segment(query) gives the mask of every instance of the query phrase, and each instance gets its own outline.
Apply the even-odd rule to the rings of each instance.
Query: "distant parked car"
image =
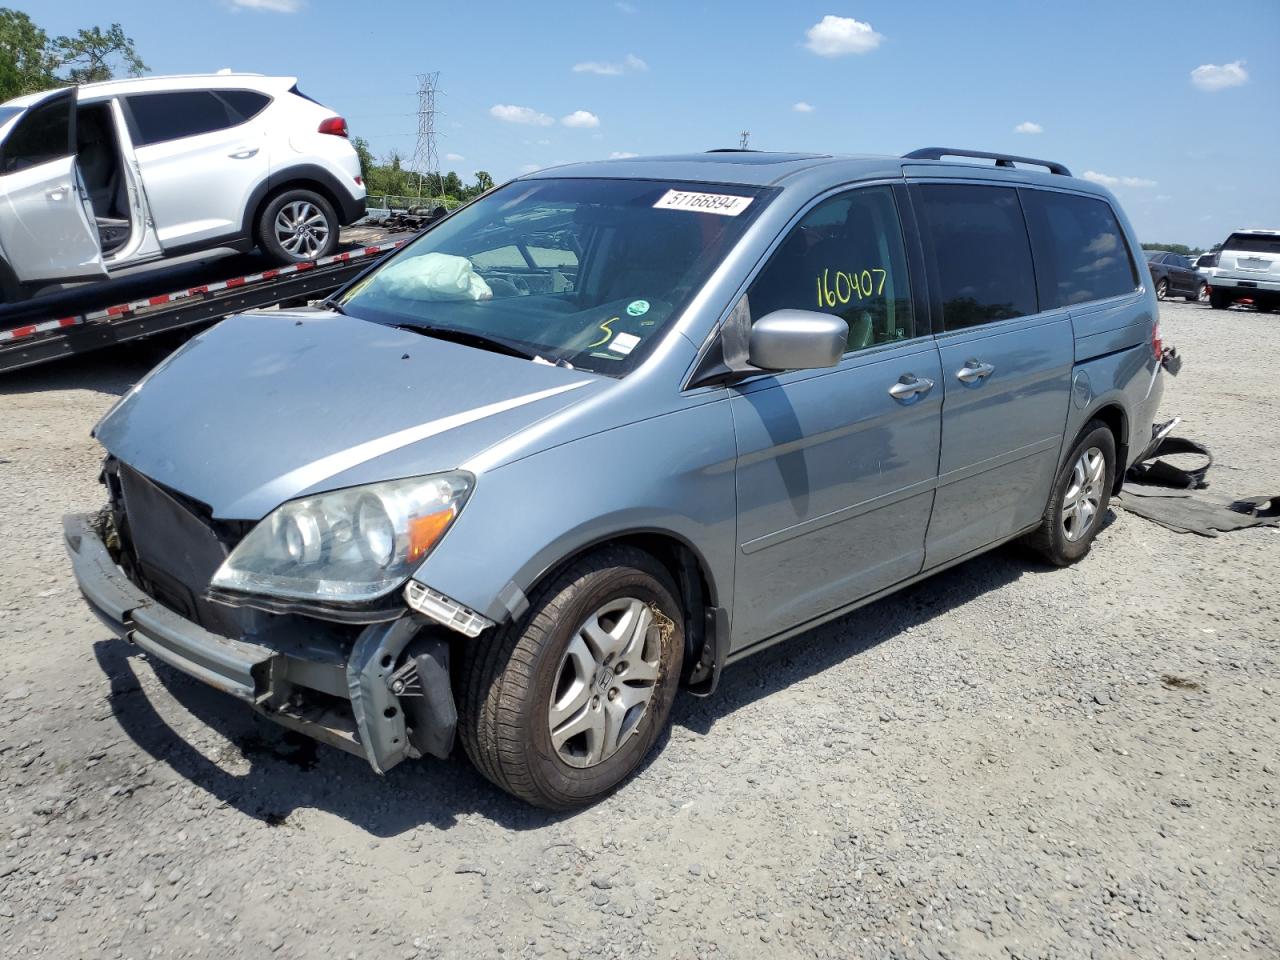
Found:
[[[1280,230],[1260,229],[1247,229],[1233,232],[1224,243],[1213,266],[1209,268],[1210,302],[1214,308],[1223,309],[1240,299],[1249,298],[1260,312],[1265,312],[1280,309]]]
[[[1154,250],[1145,251],[1155,288],[1155,292],[1158,300],[1164,300],[1172,296],[1181,296],[1193,301],[1207,295],[1207,281],[1200,275],[1187,257],[1173,252]]]
[[[340,228],[364,215],[365,189],[356,152],[348,141],[346,121],[299,91],[294,79],[241,74],[133,78],[36,93],[0,104],[0,302],[24,298],[41,285],[105,279],[118,269],[144,262],[223,247],[246,250],[258,245],[275,262],[311,261],[335,251]]]

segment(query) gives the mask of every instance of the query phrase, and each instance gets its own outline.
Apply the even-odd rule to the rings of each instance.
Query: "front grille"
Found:
[[[108,482],[117,529],[121,532],[122,547],[131,562],[124,565],[134,582],[162,605],[210,630],[227,637],[239,637],[248,632],[248,613],[208,600],[206,594],[213,575],[239,539],[233,531],[216,529],[210,510],[202,504],[167,489],[124,464],[116,462],[107,466]]]

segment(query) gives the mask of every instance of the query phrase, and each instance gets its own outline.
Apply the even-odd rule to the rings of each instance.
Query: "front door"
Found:
[[[78,172],[75,149],[75,118],[76,100],[75,89],[58,92],[34,104],[17,120],[0,146],[0,245],[19,282],[88,280],[106,277],[94,219]]]
[[[837,368],[757,377],[734,388],[731,404],[739,452],[736,480],[739,548],[733,606],[735,652],[811,621],[920,571],[937,467],[942,390],[938,354],[926,323],[915,308],[894,191],[889,186],[870,186],[832,196],[814,205],[793,227],[747,291],[752,318],[788,307],[839,314],[850,326],[848,351]]]
[[[1075,341],[1066,308],[1040,309],[1028,234],[1016,189],[999,185],[927,183],[910,188],[925,240],[932,295],[941,307],[942,329],[936,336],[942,365],[942,436],[937,493],[926,545],[926,566],[932,567],[981,548],[1034,524],[1043,513],[1056,472],[1068,408]]]

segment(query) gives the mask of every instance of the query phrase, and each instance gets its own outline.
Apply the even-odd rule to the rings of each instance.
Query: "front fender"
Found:
[[[478,475],[474,492],[452,528],[413,577],[498,623],[521,613],[528,592],[548,570],[587,547],[631,533],[662,533],[683,542],[701,559],[717,604],[728,607],[733,581],[736,521],[734,474],[736,447],[727,398],[722,393],[708,402],[704,399],[676,411],[568,442]]]

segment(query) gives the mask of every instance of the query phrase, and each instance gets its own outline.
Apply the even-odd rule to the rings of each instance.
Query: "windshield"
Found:
[[[1231,235],[1222,247],[1222,251],[1259,252],[1271,254],[1280,254],[1280,235],[1267,235],[1236,233]]]
[[[634,180],[564,179],[515,181],[465,207],[430,230],[341,296],[337,303],[348,314],[384,324],[409,327],[433,335],[617,377],[635,368],[767,202],[767,193],[759,188]]]

